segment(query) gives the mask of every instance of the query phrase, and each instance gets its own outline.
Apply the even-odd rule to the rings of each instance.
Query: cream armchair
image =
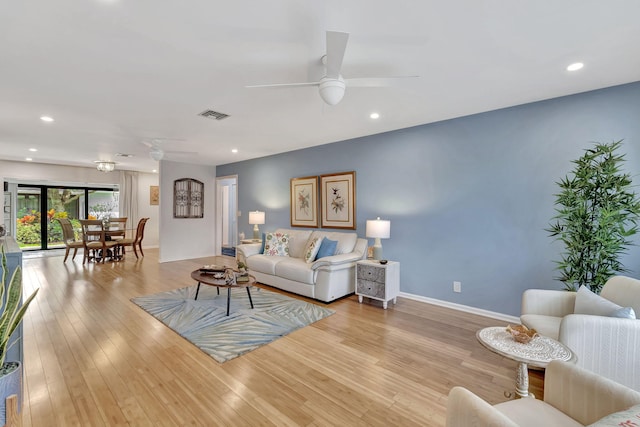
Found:
[[[455,387],[450,391],[447,403],[446,427],[486,426],[501,427],[536,426],[582,426],[591,424],[606,416],[629,408],[640,403],[640,393],[613,381],[567,362],[553,361],[547,367],[544,385],[544,401],[528,398],[512,400],[492,406],[470,391],[462,387]]]
[[[639,391],[640,390],[640,320],[636,320],[574,313],[576,292],[530,289],[523,293],[521,323],[530,328],[534,328],[541,334],[558,340],[569,347],[576,355],[578,365]],[[638,317],[640,314],[640,280],[622,276],[613,276],[603,287],[600,296],[622,307],[632,307]]]

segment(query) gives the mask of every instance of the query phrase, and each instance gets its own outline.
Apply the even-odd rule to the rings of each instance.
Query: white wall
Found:
[[[138,178],[138,214],[139,218],[149,218],[146,224],[145,229],[143,243],[143,248],[152,247],[159,247],[160,205],[150,205],[150,186],[159,186],[159,180],[158,174],[144,173],[139,173]],[[131,223],[132,228],[137,226],[137,220]]]
[[[160,262],[164,262],[203,257],[215,255],[215,204],[216,172],[215,166],[208,166],[188,164],[168,161],[160,161],[160,210],[163,214],[160,219],[159,236],[160,247],[159,256]],[[204,183],[204,207],[203,218],[173,218],[173,184],[176,179],[189,178],[198,180]]]
[[[110,173],[99,172],[94,168],[88,168],[68,166],[62,166],[39,163],[6,161],[0,160],[0,181],[8,180],[13,181],[19,180],[30,181],[42,181],[42,184],[53,185],[72,185],[93,186],[106,184],[115,185],[119,184],[120,175],[117,171]],[[158,185],[159,178],[157,174],[139,172],[138,179],[138,212],[141,217],[149,217],[145,230],[145,237],[143,241],[143,247],[159,247],[159,206],[149,206],[149,185]],[[136,220],[130,225],[138,225]]]

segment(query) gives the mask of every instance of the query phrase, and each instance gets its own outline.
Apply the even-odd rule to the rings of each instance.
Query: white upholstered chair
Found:
[[[640,320],[636,320],[595,315],[574,313],[577,292],[531,289],[523,293],[521,323],[530,328],[534,328],[541,334],[558,340],[569,347],[576,354],[578,365],[639,391],[640,391]],[[637,316],[640,316],[640,280],[622,276],[614,276],[607,281],[599,296],[620,306],[633,308]]]
[[[463,387],[455,387],[450,391],[447,403],[447,414],[446,427],[490,426],[494,427],[543,426],[582,426],[594,423],[604,417],[627,409],[640,403],[640,393],[611,380],[567,362],[553,361],[547,367],[544,384],[544,400],[526,398],[507,401],[493,406]]]

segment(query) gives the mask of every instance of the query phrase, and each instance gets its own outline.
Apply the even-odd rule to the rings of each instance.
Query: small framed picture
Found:
[[[355,171],[326,175],[320,175],[321,207],[321,228],[356,229],[356,219],[355,221],[356,210]]]
[[[291,178],[290,185],[291,226],[295,227],[318,228],[318,208],[317,204],[318,198],[318,176],[311,177]]]
[[[150,205],[159,205],[159,186],[150,186]]]

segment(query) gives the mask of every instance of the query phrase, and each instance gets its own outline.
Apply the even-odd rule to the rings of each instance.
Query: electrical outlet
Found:
[[[457,281],[454,281],[453,284],[453,291],[457,293],[460,293],[461,291],[461,282]]]

